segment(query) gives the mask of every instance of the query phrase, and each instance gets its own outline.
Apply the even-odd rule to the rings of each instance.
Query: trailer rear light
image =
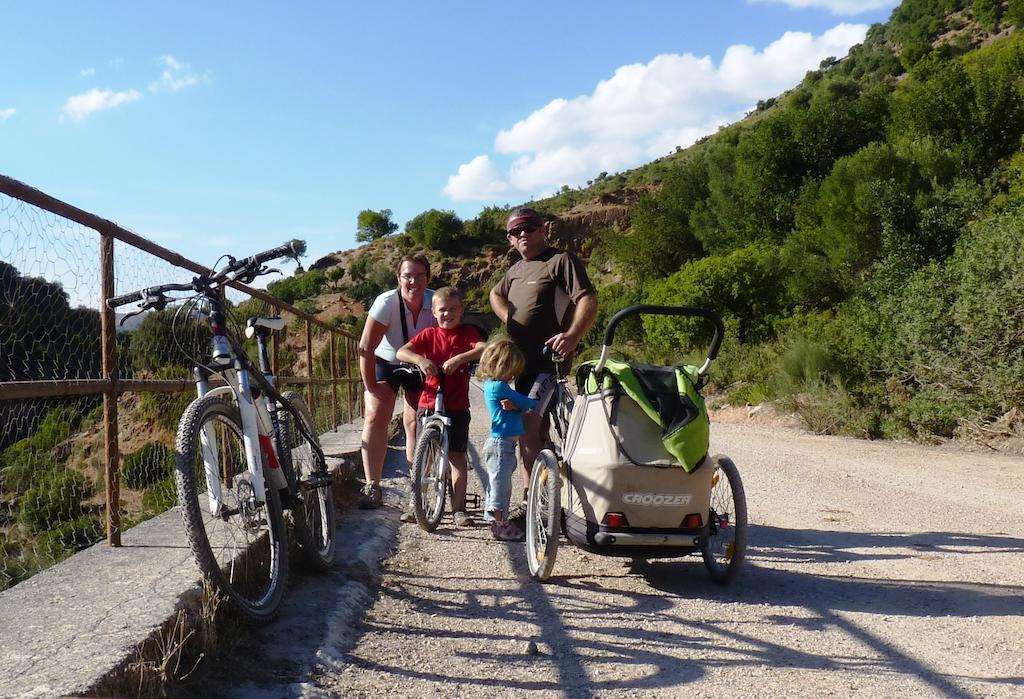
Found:
[[[683,523],[683,528],[694,529],[701,528],[703,525],[702,516],[698,513],[691,513],[686,516]]]
[[[603,523],[604,525],[612,528],[625,527],[629,526],[628,521],[624,514],[620,513],[607,513],[603,519]]]

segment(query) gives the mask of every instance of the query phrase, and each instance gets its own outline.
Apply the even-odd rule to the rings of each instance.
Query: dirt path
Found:
[[[306,649],[291,684],[244,690],[246,696],[556,696],[579,697],[704,696],[1021,696],[1024,692],[1024,458],[804,435],[795,431],[715,423],[712,450],[730,455],[737,462],[747,488],[751,527],[748,563],[734,586],[723,589],[711,583],[699,558],[632,565],[562,546],[551,582],[542,585],[527,577],[523,545],[492,541],[486,529],[455,529],[448,518],[434,535],[410,525],[396,526],[398,509],[350,514],[349,522],[386,535],[397,550],[384,564],[380,588],[361,621],[350,600],[325,628],[319,647]],[[476,415],[474,443],[480,444],[487,417]],[[303,602],[301,585],[292,604],[305,609],[324,603]],[[273,659],[288,660],[279,637]],[[537,654],[527,653],[528,641],[536,642]],[[388,497],[396,504],[401,495],[393,488]]]
[[[561,547],[552,582],[543,586],[527,578],[523,546],[492,541],[485,530],[459,530],[446,523],[432,536],[408,525],[401,529],[397,553],[386,562],[380,594],[366,615],[359,639],[340,673],[318,677],[318,686],[333,693],[360,696],[521,696],[526,693],[556,696],[714,696],[853,695],[1020,696],[1024,691],[1024,459],[806,435],[797,432],[720,424],[713,427],[713,450],[733,456],[747,485],[751,519],[749,564],[733,588],[713,586],[698,558],[638,565]],[[540,648],[536,656],[526,653],[530,639]]]

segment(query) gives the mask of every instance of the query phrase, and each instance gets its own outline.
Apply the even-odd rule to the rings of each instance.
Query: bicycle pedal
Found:
[[[479,509],[481,506],[480,498],[479,494],[473,493],[467,493],[465,503],[466,501],[466,507],[470,509]]]
[[[313,489],[328,487],[332,486],[332,479],[330,475],[325,473],[326,474],[318,475],[315,474],[304,480],[301,483],[304,488]]]

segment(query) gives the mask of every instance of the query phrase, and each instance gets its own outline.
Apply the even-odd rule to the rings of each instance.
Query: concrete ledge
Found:
[[[188,545],[178,506],[123,533],[120,549],[98,543],[0,594],[0,697],[48,697],[102,693],[104,685],[175,621],[180,609],[197,610],[202,596],[201,577]],[[359,469],[360,422],[325,434],[321,439],[335,475],[336,490]]]

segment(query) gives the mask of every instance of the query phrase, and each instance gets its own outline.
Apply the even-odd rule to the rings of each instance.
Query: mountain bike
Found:
[[[433,413],[422,418],[419,427],[412,466],[413,508],[417,523],[424,531],[431,532],[435,531],[443,515],[447,497],[454,497],[450,480],[449,443],[448,430],[452,422],[445,412],[444,397],[444,382],[442,373],[439,381]]]
[[[329,473],[310,412],[298,394],[276,390],[267,350],[267,336],[285,326],[280,317],[251,317],[246,322],[245,335],[256,339],[259,367],[255,371],[235,332],[229,332],[222,292],[229,282],[251,283],[256,277],[275,272],[264,264],[272,260],[297,255],[292,243],[240,260],[227,256],[223,269],[195,277],[190,283],[157,285],[106,300],[110,308],[141,301],[139,310],[121,320],[149,310],[163,311],[172,301],[179,301],[172,325],[179,348],[196,363],[194,373],[198,396],[180,417],[176,438],[175,478],[182,517],[191,549],[203,576],[247,617],[266,621],[275,614],[287,588],[289,565],[284,509],[290,510],[302,556],[314,569],[329,570],[334,558],[336,521]],[[195,357],[199,350],[185,349],[178,331],[188,326],[192,318],[207,322],[211,335],[209,356]],[[210,380],[217,373],[225,385],[211,388]],[[190,292],[190,297],[168,298],[167,292]]]
[[[573,398],[568,388],[563,355],[544,347],[544,352],[554,362],[555,386],[547,414],[549,425],[546,447],[538,453],[530,475],[526,522],[526,534],[528,566],[532,574],[540,580],[546,580],[553,569],[556,559],[561,521],[561,491],[563,478],[559,465],[563,463],[562,448],[568,433],[568,424],[573,406]]]

